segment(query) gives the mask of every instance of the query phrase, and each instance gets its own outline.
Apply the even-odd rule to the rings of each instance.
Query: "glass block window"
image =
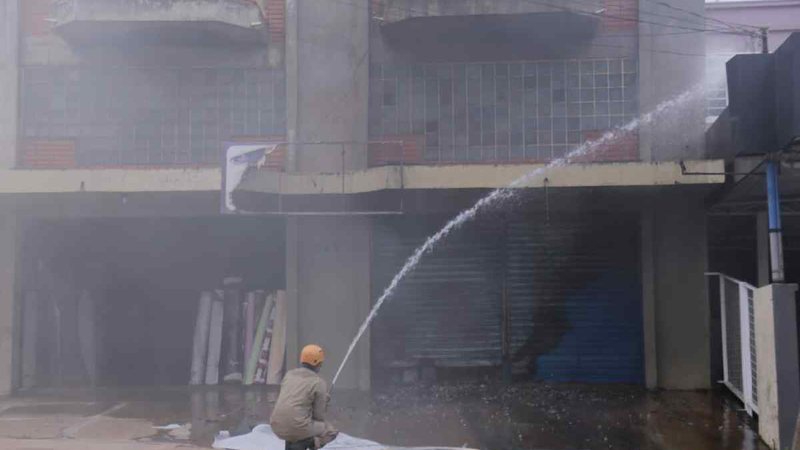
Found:
[[[75,142],[75,156],[79,166],[127,165],[220,164],[223,142],[233,138],[247,136],[283,136],[285,132],[285,81],[283,72],[257,68],[110,68],[84,67],[30,67],[24,69],[22,87],[22,130],[24,138],[30,140],[58,140]]]
[[[638,114],[638,74],[636,62],[628,59],[592,59],[478,64],[377,65],[371,68],[370,117],[370,135],[372,139],[396,136],[424,136],[424,158],[429,161],[447,162],[468,161],[502,161],[529,160],[544,161],[559,157],[585,140],[585,136],[626,123]]]
[[[713,123],[716,119],[728,105],[728,96],[726,70],[726,62],[736,54],[715,54],[709,55],[706,59],[706,123]]]

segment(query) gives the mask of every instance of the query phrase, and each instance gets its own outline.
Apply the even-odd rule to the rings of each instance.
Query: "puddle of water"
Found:
[[[84,416],[90,416],[98,414],[110,408],[113,404],[109,402],[91,402],[87,403],[79,402],[66,402],[64,403],[50,403],[26,405],[14,406],[4,410],[0,414],[0,418],[6,418],[13,417],[15,418],[28,417],[32,418],[44,416],[59,415]]]
[[[448,385],[404,387],[367,394],[340,390],[334,396],[329,413],[333,422],[341,429],[349,434],[394,446],[411,447],[462,447],[496,449],[587,449],[606,448],[646,450],[766,450],[757,437],[754,426],[734,401],[718,393],[692,392],[648,392],[638,387],[611,385],[580,385],[529,383],[508,385],[496,384],[465,383]],[[114,418],[137,420],[144,419],[156,425],[191,423],[190,441],[196,445],[209,446],[218,430],[247,430],[249,426],[267,422],[277,395],[276,388],[250,387],[222,387],[197,390],[182,389],[124,392],[111,390],[92,394],[93,398],[108,396],[116,401],[124,401],[126,406],[112,413]],[[156,436],[156,440],[177,440],[163,431]]]

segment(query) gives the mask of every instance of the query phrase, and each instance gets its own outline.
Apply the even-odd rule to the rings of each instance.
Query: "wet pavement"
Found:
[[[331,419],[343,432],[394,446],[440,446],[488,449],[562,449],[711,450],[767,450],[759,441],[752,422],[733,399],[721,393],[695,392],[649,392],[637,387],[600,385],[532,384],[499,385],[468,383],[452,385],[409,387],[374,392],[370,395],[341,391],[334,392],[330,413]],[[266,422],[277,394],[273,388],[222,387],[194,389],[183,388],[157,389],[43,391],[0,401],[0,444],[5,448],[63,448],[43,444],[81,441],[140,444],[148,448],[156,444],[194,445],[208,447],[219,429],[246,431],[252,425]],[[155,430],[153,425],[180,424],[177,430]],[[2,439],[18,439],[18,447],[6,447]]]

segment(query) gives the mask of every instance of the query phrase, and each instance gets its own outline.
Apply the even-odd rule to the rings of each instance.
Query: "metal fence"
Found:
[[[747,283],[719,273],[708,273],[709,283],[718,283],[718,289],[717,298],[710,298],[712,302],[717,301],[719,305],[722,354],[723,366],[723,379],[719,381],[724,385],[742,401],[748,414],[758,414],[758,397],[757,356],[755,340],[754,299],[755,287]]]

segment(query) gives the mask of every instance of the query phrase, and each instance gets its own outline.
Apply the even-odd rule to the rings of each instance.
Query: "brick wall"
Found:
[[[371,0],[370,5],[371,10],[370,10],[372,18],[383,18],[385,3],[386,0]]]
[[[639,160],[638,143],[639,145],[638,135],[635,131],[634,132],[621,133],[606,143],[601,144],[593,148],[591,152],[584,157],[576,158],[572,161],[577,163],[596,162],[613,162],[634,161]],[[606,133],[603,131],[588,131],[583,133],[583,136],[586,141],[592,141],[600,138]]]
[[[433,163],[424,159],[424,136],[403,135],[386,137],[384,141],[370,142],[368,149],[368,161],[369,167],[377,167],[391,165],[419,165]],[[570,159],[570,163],[595,163],[635,161],[639,160],[638,144],[639,144],[638,134],[634,132],[621,133],[608,142],[594,147],[590,153],[584,156]],[[471,161],[457,160],[441,160],[432,162],[438,165],[465,164],[518,164],[547,163],[556,158],[565,155],[551,155],[550,157],[542,156],[528,158],[524,157],[514,157],[492,160]],[[591,141],[601,138],[606,132],[596,130],[583,132],[581,137],[585,141]]]
[[[420,164],[423,160],[422,143],[424,136],[405,135],[403,136],[387,136],[381,141],[370,142],[368,146],[368,163],[369,167],[373,167],[389,165],[410,164]]]
[[[29,169],[63,169],[74,168],[76,164],[75,151],[75,145],[74,141],[68,140],[43,140],[27,139],[22,142],[21,149],[21,154],[19,160],[19,167]]]
[[[605,0],[605,9],[603,23],[604,29],[608,31],[617,31],[638,30],[638,0]]]
[[[23,35],[30,36],[35,36],[48,34],[51,31],[53,24],[47,20],[51,15],[52,0],[21,0],[21,28]]]
[[[285,38],[285,6],[286,0],[262,0],[265,5],[264,12],[267,22],[270,35],[270,42],[276,43],[279,42],[283,42]]]
[[[287,146],[286,142],[287,140],[285,135],[274,135],[270,136],[237,136],[231,140],[236,143],[249,144],[278,144],[277,148],[268,155],[264,167],[266,170],[284,172],[286,168]]]
[[[270,38],[270,42],[275,43],[282,43],[285,38],[285,10],[286,0],[249,0],[258,5],[261,11],[262,16],[267,26]]]

